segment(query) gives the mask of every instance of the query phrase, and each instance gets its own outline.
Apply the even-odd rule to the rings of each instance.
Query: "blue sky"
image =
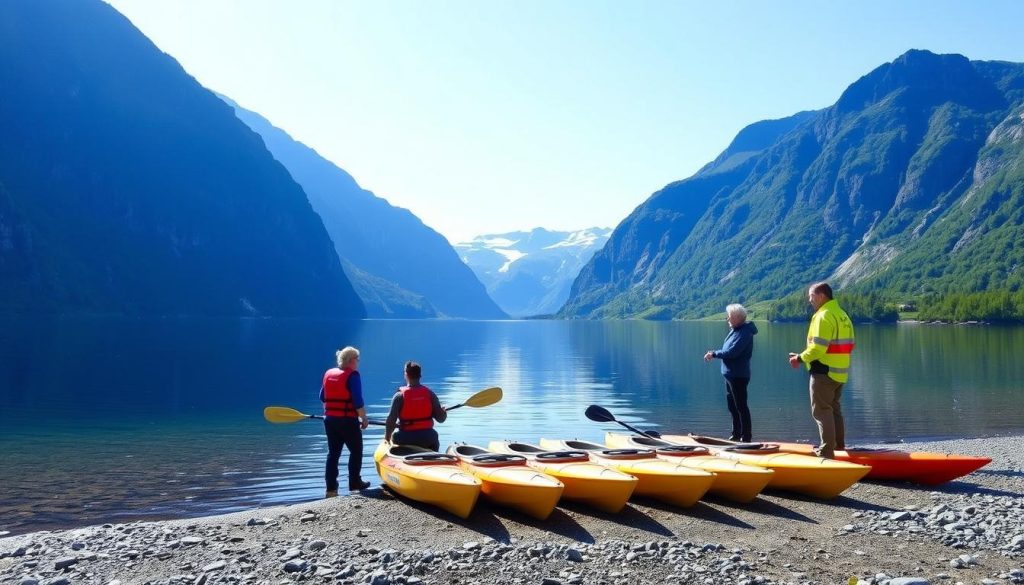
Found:
[[[753,122],[831,105],[851,82],[911,48],[966,55],[972,59],[1024,62],[1024,2],[876,1],[840,2],[771,2],[437,1],[108,0],[163,50],[177,59],[199,82],[258,112],[352,174],[363,187],[411,211],[454,243],[479,234],[543,227],[558,229],[615,226],[650,194],[670,182],[687,177],[722,151],[741,128]]]

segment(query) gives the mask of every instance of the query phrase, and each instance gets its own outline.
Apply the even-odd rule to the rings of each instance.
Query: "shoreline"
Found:
[[[651,582],[779,584],[784,583],[845,583],[854,575],[863,583],[886,583],[898,577],[922,579],[929,583],[1024,583],[1024,435],[900,443],[914,449],[989,456],[994,461],[974,474],[938,487],[863,481],[832,501],[819,501],[772,490],[746,506],[711,498],[685,510],[650,501],[632,501],[621,514],[605,514],[572,504],[560,506],[546,522],[481,503],[466,522],[433,508],[399,499],[379,487],[378,477],[364,494],[201,517],[91,526],[0,537],[0,581],[18,583],[185,583],[310,581],[320,583],[542,583],[622,583]]]

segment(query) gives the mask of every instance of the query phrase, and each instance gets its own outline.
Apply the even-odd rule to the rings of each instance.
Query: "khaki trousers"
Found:
[[[835,449],[845,449],[845,426],[840,401],[843,384],[832,379],[826,374],[811,374],[809,386],[811,413],[818,427],[821,442],[819,447],[816,451],[821,457],[834,458]]]

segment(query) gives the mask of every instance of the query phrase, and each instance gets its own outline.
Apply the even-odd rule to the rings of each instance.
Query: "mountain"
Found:
[[[529,316],[555,313],[568,297],[570,287],[581,267],[607,242],[611,229],[595,227],[577,231],[549,231],[539,227],[528,232],[515,232],[479,236],[468,242],[459,243],[454,246],[462,259],[485,285],[487,291],[503,310],[514,316]]]
[[[694,317],[718,311],[728,302],[752,302],[782,297],[824,278],[846,289],[910,294],[975,291],[996,287],[1020,288],[1024,255],[1022,224],[1024,64],[971,61],[961,55],[939,55],[915,49],[876,69],[851,85],[830,108],[749,126],[719,158],[691,177],[669,185],[652,195],[615,229],[607,245],[582,269],[560,314],[571,317],[624,317],[667,318]]]
[[[52,2],[9,0],[0,3],[0,309],[12,313],[74,313],[361,318],[363,306],[345,275],[325,229],[300,188],[265,148],[261,139],[237,119],[230,108],[204,88],[112,8],[99,0]]]
[[[426,225],[408,210],[390,205],[387,201],[360,187],[351,175],[254,112],[247,110],[225,97],[221,96],[235,111],[238,118],[261,136],[272,154],[304,189],[314,210],[320,215],[348,275],[366,306],[370,318],[418,318],[444,316],[462,318],[491,319],[508,317],[489,296],[472,271],[461,262],[458,255],[445,238]]]

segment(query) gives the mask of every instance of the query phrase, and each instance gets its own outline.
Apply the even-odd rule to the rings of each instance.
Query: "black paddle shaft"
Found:
[[[597,405],[590,405],[585,411],[585,415],[590,419],[599,422],[615,422],[632,431],[637,434],[651,438],[655,437],[624,422],[618,420],[606,409]]]

